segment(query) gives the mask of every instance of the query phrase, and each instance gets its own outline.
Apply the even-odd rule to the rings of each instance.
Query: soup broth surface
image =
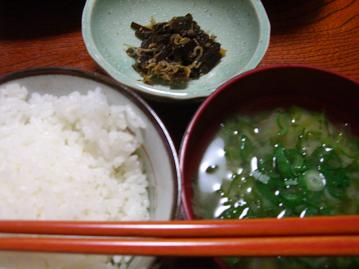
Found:
[[[218,131],[204,153],[199,166],[197,178],[194,188],[194,211],[196,216],[203,218],[236,219],[272,217],[302,217],[324,215],[334,215],[355,214],[359,213],[359,139],[351,134],[349,124],[335,125],[328,120],[324,113],[312,112],[296,107],[286,109],[279,109],[252,115],[237,115],[221,123]],[[327,258],[296,259],[279,258],[275,259],[247,259],[240,262],[242,266],[246,264],[251,268],[285,268],[303,268],[359,268],[357,259]],[[238,257],[227,260],[234,264],[239,262]],[[251,267],[256,263],[260,267]]]

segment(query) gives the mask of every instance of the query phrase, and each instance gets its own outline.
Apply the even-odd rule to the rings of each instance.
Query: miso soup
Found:
[[[199,166],[197,178],[194,188],[194,211],[196,216],[202,218],[235,219],[273,217],[281,218],[288,217],[302,217],[324,215],[334,215],[355,214],[359,213],[359,139],[350,133],[350,124],[334,124],[328,120],[324,113],[312,112],[296,107],[288,109],[280,109],[252,115],[237,115],[221,123],[218,131],[204,153]],[[359,268],[359,259],[349,258],[265,258],[227,259],[227,263],[238,264],[243,268]]]

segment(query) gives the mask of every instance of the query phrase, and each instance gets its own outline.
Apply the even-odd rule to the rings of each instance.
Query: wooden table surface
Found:
[[[359,0],[262,0],[270,19],[272,27],[270,47],[260,66],[268,66],[274,64],[305,64],[336,71],[359,82]],[[85,0],[64,0],[60,1],[32,0],[21,0],[19,1],[2,1],[0,12],[0,75],[28,68],[54,66],[62,66],[78,68],[103,73],[87,53],[81,35],[81,14]],[[180,105],[167,105],[149,101],[165,123],[178,147],[185,128],[199,104]],[[174,263],[176,268],[216,268],[213,262],[207,259],[176,260],[166,259],[164,268],[171,268]]]

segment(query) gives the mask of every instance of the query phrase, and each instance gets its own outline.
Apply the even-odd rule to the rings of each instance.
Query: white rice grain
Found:
[[[0,89],[0,198],[0,219],[87,220],[149,220],[148,181],[143,171],[139,157],[136,153],[141,144],[140,131],[145,127],[143,121],[127,106],[111,106],[99,88],[84,95],[74,92],[66,96],[59,97],[34,93],[29,95],[26,89],[16,84],[10,84]],[[0,256],[0,269],[103,269],[116,268],[109,262],[112,257],[100,256],[49,254],[37,254],[2,252]]]

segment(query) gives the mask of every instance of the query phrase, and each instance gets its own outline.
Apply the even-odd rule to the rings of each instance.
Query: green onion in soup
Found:
[[[225,121],[205,152],[201,161],[195,186],[194,204],[195,215],[204,218],[237,219],[271,217],[302,217],[322,215],[358,214],[359,208],[359,139],[351,134],[348,123],[340,126],[330,123],[323,113],[312,112],[296,107],[285,110],[281,109],[249,116],[238,115]],[[359,259],[351,258],[283,258],[243,259],[235,258],[227,259],[228,264],[240,264],[242,268],[359,268]]]

